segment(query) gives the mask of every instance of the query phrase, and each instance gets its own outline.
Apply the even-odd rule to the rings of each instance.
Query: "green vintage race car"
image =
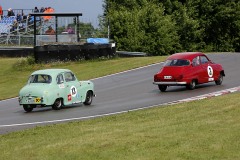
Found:
[[[83,103],[86,105],[90,105],[94,96],[95,96],[94,91],[94,84],[90,81],[78,81],[73,72],[67,69],[47,69],[43,70],[39,70],[32,73],[26,85],[20,90],[19,95],[19,104],[24,106],[23,107],[26,112],[31,112],[34,108],[39,107],[43,107],[52,106],[52,109],[57,110],[62,109],[62,106]]]

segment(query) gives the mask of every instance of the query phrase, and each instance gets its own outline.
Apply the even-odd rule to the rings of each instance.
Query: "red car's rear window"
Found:
[[[190,64],[189,60],[179,59],[168,59],[170,60],[166,60],[163,66],[186,66],[190,65]]]

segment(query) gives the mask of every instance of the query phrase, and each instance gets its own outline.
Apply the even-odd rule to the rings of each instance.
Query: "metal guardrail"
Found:
[[[121,51],[116,51],[116,54],[121,57],[143,57],[147,55],[146,53],[142,52],[135,52]]]
[[[3,46],[33,46],[33,37],[34,39],[33,35],[22,35],[18,34],[20,35],[6,34],[8,35],[2,35],[0,38],[0,45]]]

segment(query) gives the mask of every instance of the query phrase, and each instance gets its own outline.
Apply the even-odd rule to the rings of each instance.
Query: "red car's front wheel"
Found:
[[[215,81],[216,86],[217,85],[221,85],[223,81],[223,76],[221,72],[218,79],[218,80]]]

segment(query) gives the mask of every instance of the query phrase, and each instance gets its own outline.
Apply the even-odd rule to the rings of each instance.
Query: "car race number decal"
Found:
[[[213,70],[211,66],[208,66],[207,71],[208,71],[209,81],[213,81],[214,79],[213,77],[212,79],[213,75]]]
[[[77,93],[77,88],[74,86],[72,86],[70,90],[71,95],[72,97],[76,97]]]

